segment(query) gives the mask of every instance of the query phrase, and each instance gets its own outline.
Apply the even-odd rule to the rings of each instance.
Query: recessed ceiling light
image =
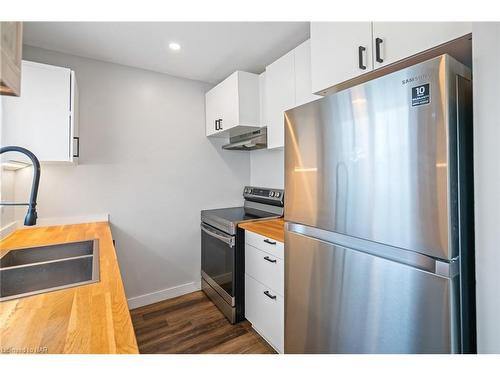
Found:
[[[181,48],[180,44],[174,42],[170,42],[172,43],[169,43],[169,48],[172,50],[177,51],[181,49]]]

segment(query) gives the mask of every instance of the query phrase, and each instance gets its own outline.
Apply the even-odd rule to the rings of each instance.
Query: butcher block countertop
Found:
[[[138,348],[125,295],[110,228],[107,222],[33,228],[18,230],[0,242],[0,251],[2,256],[10,249],[87,240],[99,239],[100,273],[100,281],[96,283],[0,302],[0,353],[138,353]]]
[[[244,222],[238,225],[243,229],[248,230],[261,235],[280,242],[284,242],[284,221],[283,217],[278,219],[273,219],[265,220],[250,222]]]

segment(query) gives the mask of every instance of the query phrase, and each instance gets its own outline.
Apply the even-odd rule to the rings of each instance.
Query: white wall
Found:
[[[251,185],[255,186],[275,188],[284,188],[284,150],[280,149],[272,149],[270,150],[265,149],[261,150],[251,151],[250,162]]]
[[[475,208],[476,268],[477,317],[478,353],[500,353],[500,98],[499,94],[500,84],[500,23],[473,23],[473,74],[474,106]]]
[[[53,52],[26,46],[23,52],[25,59],[69,67],[76,71],[80,96],[80,163],[77,167],[42,165],[38,206],[39,218],[109,213],[127,297],[132,298],[163,290],[164,292],[133,300],[133,305],[150,302],[189,290],[200,283],[200,209],[242,204],[242,188],[250,182],[249,153],[233,151],[221,151],[220,146],[224,141],[212,141],[205,137],[204,93],[210,87],[206,84],[152,72]],[[31,176],[31,167],[16,172],[16,197],[28,194]]]
[[[0,168],[0,201],[5,202],[11,202],[15,201],[14,182],[14,171],[6,170]],[[8,226],[15,221],[14,208],[5,206],[0,206],[0,229]]]
[[[14,186],[14,172],[9,170],[5,170],[0,167],[0,202],[6,202],[8,201],[13,202],[15,197]],[[6,235],[9,230],[8,227],[15,222],[14,208],[5,206],[0,206],[0,238],[2,238]],[[3,115],[2,96],[0,96],[0,145],[3,145]]]

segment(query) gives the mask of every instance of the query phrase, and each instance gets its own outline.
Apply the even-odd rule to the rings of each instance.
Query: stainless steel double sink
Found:
[[[52,245],[11,250],[0,259],[0,301],[4,301],[57,290],[89,284],[99,281],[99,244],[97,239],[85,241],[74,242]]]

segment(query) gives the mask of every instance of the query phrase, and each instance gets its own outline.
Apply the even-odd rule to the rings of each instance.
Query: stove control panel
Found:
[[[243,195],[246,200],[257,201],[274,204],[275,205],[279,205],[283,206],[284,198],[284,190],[258,187],[246,186],[243,191]]]

